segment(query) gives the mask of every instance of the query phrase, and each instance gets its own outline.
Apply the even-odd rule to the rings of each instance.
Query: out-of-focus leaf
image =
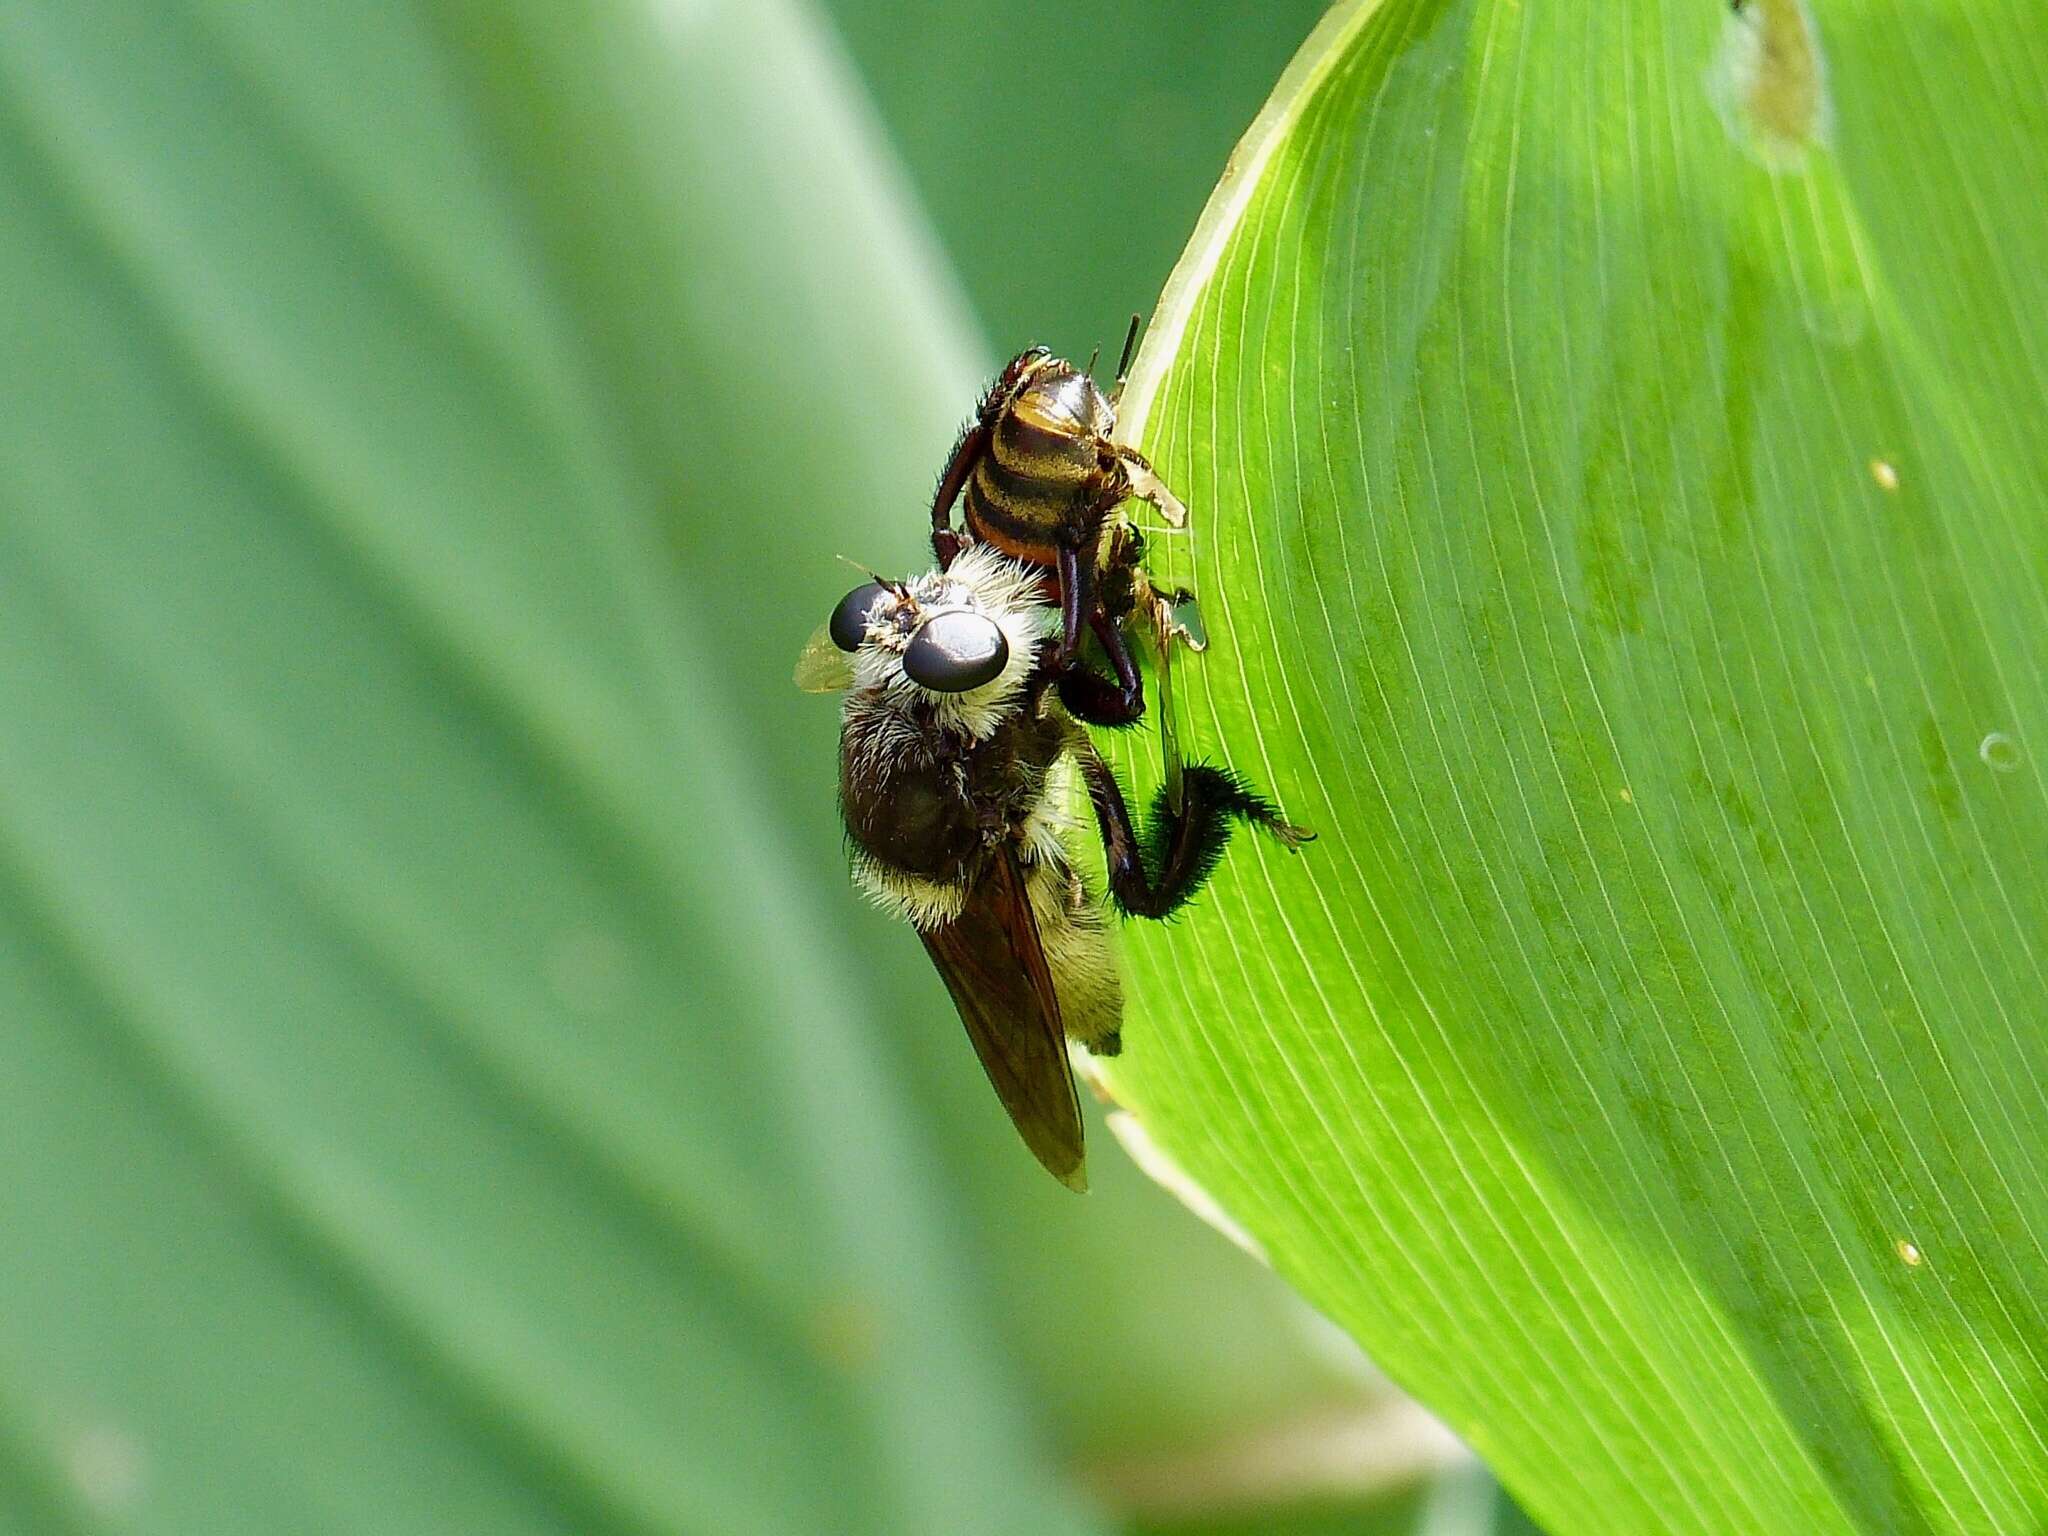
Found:
[[[0,371],[0,994],[7,1020],[0,1262],[0,1499],[22,1526],[147,1531],[1084,1532],[1093,1524],[1046,1466],[952,1238],[940,1153],[869,1041],[892,1002],[843,936],[840,889],[789,853],[778,795],[794,772],[735,710],[736,655],[782,689],[811,592],[791,596],[772,520],[732,521],[728,487],[762,477],[814,495],[826,476],[856,503],[924,453],[875,427],[948,415],[962,351],[859,140],[837,77],[783,6],[20,4],[0,24]],[[863,407],[822,423],[776,408],[774,383],[812,352],[871,382]],[[590,232],[583,216],[658,160],[689,195]],[[687,231],[688,251],[635,242],[656,215]],[[756,180],[764,163],[816,174]]]
[[[1096,1125],[1090,1197],[1078,1202],[1044,1175],[1008,1127],[924,951],[907,929],[869,910],[850,889],[834,800],[837,709],[789,686],[790,661],[856,574],[838,555],[896,572],[928,564],[929,491],[959,424],[997,363],[979,354],[951,273],[906,217],[856,106],[835,107],[835,134],[788,110],[789,100],[843,101],[850,87],[836,58],[791,14],[770,10],[730,47],[734,23],[687,6],[659,10],[675,46],[659,47],[617,15],[537,3],[507,8],[496,0],[452,0],[442,32],[497,143],[518,204],[542,209],[551,288],[589,348],[622,455],[659,511],[701,662],[699,674],[746,749],[735,770],[763,809],[792,872],[817,892],[804,921],[773,936],[787,954],[839,939],[847,994],[869,1000],[859,1027],[941,1149],[924,1173],[944,1186],[948,1238],[1026,1384],[1045,1433],[1073,1458],[1209,1440],[1236,1424],[1384,1390],[1357,1363],[1317,1344],[1307,1308],[1148,1186]],[[955,24],[994,49],[989,32],[1020,21],[968,11]],[[734,46],[775,60],[772,74],[732,68]],[[718,943],[715,919],[692,942]]]
[[[1433,1478],[1373,1497],[1303,1500],[1196,1518],[1142,1520],[1128,1527],[1127,1536],[1542,1536],[1541,1532],[1501,1489],[1484,1467],[1468,1459]]]
[[[1200,590],[1217,647],[1185,671],[1189,728],[1323,834],[1300,858],[1245,836],[1188,922],[1131,935],[1140,1004],[1116,1081],[1156,1134],[1270,1250],[1278,1266],[1477,1447],[1545,1526],[1560,1532],[2035,1532],[2048,1520],[2048,1033],[2048,448],[2035,420],[2048,393],[2048,18],[2035,4],[1854,0],[1562,7],[1479,0],[1389,0],[1341,7],[1295,64],[1188,249],[1133,385],[1130,422],[1195,514],[1158,563]]]

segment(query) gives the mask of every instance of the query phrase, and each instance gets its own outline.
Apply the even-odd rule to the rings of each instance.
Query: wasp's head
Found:
[[[856,688],[927,702],[940,723],[982,739],[1012,712],[1036,663],[1038,647],[1057,627],[1057,615],[1042,597],[1039,574],[1004,557],[987,545],[969,544],[945,571],[934,570],[905,582],[870,581],[848,593],[835,610],[829,626],[833,642],[852,659]]]

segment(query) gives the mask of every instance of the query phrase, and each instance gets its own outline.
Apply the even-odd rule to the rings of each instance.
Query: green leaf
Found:
[[[0,28],[0,376],[0,994],[8,1051],[0,1083],[0,1525],[58,1531],[1084,1532],[1098,1527],[1047,1461],[961,1252],[950,1180],[974,1169],[872,1043],[902,1037],[886,982],[850,933],[830,792],[831,709],[789,696],[788,667],[820,601],[778,583],[774,515],[792,493],[889,514],[888,494],[929,484],[929,449],[885,426],[949,431],[972,358],[825,54],[784,6],[134,4],[12,6]],[[799,857],[780,797],[801,762],[820,839]],[[819,394],[859,384],[863,411],[809,419]],[[813,736],[765,734],[807,707]],[[772,712],[738,708],[772,679]]]
[[[1060,1451],[1082,1461],[1195,1443],[1361,1394],[1359,1373],[1312,1342],[1297,1298],[1182,1214],[1123,1162],[1097,1123],[1091,1198],[1078,1203],[1046,1178],[1009,1129],[923,949],[905,927],[869,909],[850,888],[834,794],[837,709],[790,687],[790,662],[852,577],[839,555],[899,572],[927,564],[930,486],[965,414],[992,372],[955,289],[875,152],[837,60],[796,10],[741,17],[673,9],[655,32],[635,8],[449,0],[439,31],[496,146],[514,204],[541,209],[550,292],[589,349],[618,454],[654,509],[690,621],[685,647],[709,709],[736,723],[740,751],[698,785],[709,815],[729,815],[724,786],[749,803],[803,901],[780,924],[709,898],[685,943],[716,951],[735,915],[756,923],[761,967],[802,972],[823,943],[835,946],[834,987],[872,1002],[851,1022],[854,1035],[909,1092],[849,1107],[861,1117],[910,1116],[940,1149],[914,1175],[943,1186],[946,1239]],[[829,113],[790,112],[791,101],[829,104]]]
[[[1035,340],[1083,358],[1099,342],[1114,356],[1131,310],[1157,292],[1234,139],[1323,7],[1323,0],[1228,0],[1203,5],[1201,28],[1190,31],[1180,0],[1120,2],[1097,25],[1075,26],[1071,7],[958,5],[957,0],[830,0],[827,4],[994,346],[970,369],[936,358],[949,392],[932,397],[940,415],[887,396],[898,422],[870,409],[850,312],[805,317],[827,337],[810,366],[773,377],[742,413],[805,424],[805,441],[772,483],[730,486],[738,540],[766,519],[787,525],[792,587],[823,605],[845,588],[835,550],[896,570],[926,562],[923,509],[961,418],[1008,354]],[[1361,1398],[1360,1374],[1321,1346],[1329,1331],[1281,1281],[1251,1264],[1166,1198],[1091,1124],[1090,1198],[1075,1202],[1047,1180],[1007,1127],[917,943],[847,898],[838,921],[855,924],[892,997],[918,1002],[889,1015],[904,1037],[900,1069],[919,1078],[921,1108],[944,1117],[973,1172],[961,1181],[972,1227],[960,1233],[989,1284],[993,1309],[1062,1445],[1087,1469],[1157,1452],[1190,1455]],[[830,712],[795,701],[770,677],[769,754],[792,759],[786,799],[801,846],[825,855],[817,878],[844,887],[826,794]],[[857,446],[896,442],[916,461],[897,493],[869,503],[852,498],[841,474],[840,419],[858,422]],[[691,222],[677,214],[625,223],[612,196],[586,197],[575,224],[593,248],[632,246]],[[659,195],[687,208],[670,156],[649,169]],[[787,304],[762,300],[739,306],[755,324],[776,325]],[[1057,145],[1021,134],[1020,123],[1050,120]],[[778,179],[807,175],[807,163],[779,164]]]
[[[1117,1088],[1303,1290],[1477,1447],[1542,1524],[1558,1533],[2028,1531],[2048,1522],[2048,1035],[2048,443],[2036,420],[2048,389],[2048,20],[2021,0],[1532,6],[1493,0],[1392,0],[1339,7],[1297,60],[1218,191],[1163,301],[1125,417],[1195,513],[1189,533],[1158,538],[1159,567],[1198,589],[1217,647],[1185,671],[1185,727],[1322,834],[1300,857],[1243,836],[1188,922],[1127,932],[1138,997]]]

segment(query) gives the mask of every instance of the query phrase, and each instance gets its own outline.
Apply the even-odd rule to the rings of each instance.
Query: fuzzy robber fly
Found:
[[[872,580],[850,591],[799,658],[795,680],[808,691],[843,690],[839,795],[857,885],[883,909],[913,925],[949,990],[988,1077],[1029,1149],[1068,1188],[1085,1189],[1083,1125],[1065,1046],[1070,1037],[1100,1056],[1120,1051],[1123,992],[1106,908],[1076,856],[1078,790],[1085,792],[1104,851],[1110,897],[1129,916],[1164,918],[1185,904],[1211,874],[1236,823],[1250,822],[1292,849],[1310,837],[1225,767],[1190,762],[1180,770],[1177,800],[1164,789],[1143,825],[1134,822],[1114,772],[1061,701],[1053,664],[1061,615],[1045,600],[1041,572],[979,542],[962,544],[946,567],[903,582]]]

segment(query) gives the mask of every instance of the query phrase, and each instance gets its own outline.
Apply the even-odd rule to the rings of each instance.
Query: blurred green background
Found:
[[[828,9],[886,128],[890,148],[908,170],[915,196],[971,303],[992,361],[1037,341],[1080,359],[1099,343],[1112,359],[1132,311],[1149,312],[1238,138],[1325,7],[1311,0],[1218,0],[1192,19],[1186,7],[1155,0],[965,7],[936,0],[833,0]]]
[[[1114,350],[1129,312],[1149,308],[1231,146],[1318,10],[1305,3],[1086,6],[466,0],[414,5],[25,0],[0,19],[0,262],[7,400],[0,437],[0,985],[10,1049],[0,1088],[0,1530],[942,1532],[1509,1530],[1516,1518],[1487,1482],[1288,1292],[1140,1177],[1097,1125],[1089,1199],[1059,1191],[1017,1146],[916,943],[848,890],[832,801],[833,707],[789,689],[794,650],[848,581],[838,553],[893,569],[917,564],[930,479],[985,373],[1025,341]]]

